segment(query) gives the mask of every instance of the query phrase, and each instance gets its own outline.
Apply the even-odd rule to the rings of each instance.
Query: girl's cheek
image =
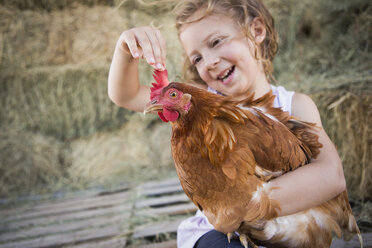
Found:
[[[203,80],[204,81],[207,83],[212,80],[213,80],[210,75],[209,72],[208,74],[206,70],[201,73],[199,73],[200,76]]]
[[[203,78],[203,81],[206,81],[207,80],[205,70],[204,72],[203,68],[200,67],[202,66],[198,66],[197,69],[198,73],[202,80]]]
[[[199,72],[199,75],[204,82],[205,80],[205,82],[209,80],[207,79],[205,73]]]

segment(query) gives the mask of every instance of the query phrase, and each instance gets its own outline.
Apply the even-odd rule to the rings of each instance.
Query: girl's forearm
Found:
[[[335,197],[346,189],[346,184],[341,160],[334,145],[324,130],[320,118],[319,112],[315,104],[310,97],[303,94],[296,93],[293,97],[292,104],[292,114],[301,120],[316,123],[320,129],[314,131],[319,137],[319,142],[323,145],[317,158],[313,160],[308,164],[291,172],[285,174],[271,181],[274,187],[279,187],[272,191],[271,197],[278,201],[281,207],[281,211],[279,211],[279,216],[283,216],[296,213],[319,205]]]
[[[339,161],[335,161],[334,164],[325,164],[320,161],[315,161],[311,163],[272,180],[272,187],[278,187],[271,192],[271,197],[280,203],[281,209],[279,212],[279,216],[283,216],[293,214],[319,205],[333,198],[346,189],[345,182],[343,173],[339,171]]]
[[[115,50],[110,68],[108,80],[108,94],[111,100],[118,105],[122,106],[124,104],[132,98],[137,94],[140,86],[139,84],[138,71],[138,59],[134,59],[131,55],[125,52],[120,46],[119,41],[115,48]]]

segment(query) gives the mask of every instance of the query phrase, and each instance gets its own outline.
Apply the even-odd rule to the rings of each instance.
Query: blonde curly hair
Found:
[[[242,28],[248,38],[255,44],[255,58],[262,62],[263,68],[266,75],[269,80],[275,81],[272,74],[273,70],[272,62],[278,49],[278,35],[274,26],[274,19],[264,5],[260,0],[183,0],[176,6],[174,10],[176,14],[176,27],[178,31],[178,35],[180,35],[183,26],[200,20],[211,14],[223,14],[230,13],[232,18],[234,18]],[[264,41],[260,44],[255,43],[250,31],[250,27],[252,20],[257,17],[260,18],[266,29],[266,35]],[[205,82],[200,77],[195,66],[185,56],[184,67],[184,77],[186,80],[205,85]],[[198,11],[204,11],[201,16],[195,17],[194,14]]]

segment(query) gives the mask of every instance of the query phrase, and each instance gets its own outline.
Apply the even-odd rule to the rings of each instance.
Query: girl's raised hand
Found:
[[[159,30],[148,26],[144,26],[142,27],[137,27],[124,31],[119,38],[118,42],[120,46],[123,50],[134,58],[142,58],[146,60],[148,64],[149,64],[158,70],[164,70],[166,61],[166,49],[164,40]]]

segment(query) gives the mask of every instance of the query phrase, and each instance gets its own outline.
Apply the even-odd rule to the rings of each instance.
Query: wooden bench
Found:
[[[196,208],[185,195],[177,177],[159,182],[151,182],[144,184],[137,188],[124,188],[120,190],[98,192],[94,195],[77,197],[59,200],[51,200],[34,205],[0,211],[0,248],[25,247],[29,248],[36,247],[103,248],[117,248],[121,247],[134,248],[177,248],[176,240],[177,228],[181,221],[195,213]],[[356,235],[351,241],[347,242],[335,238],[331,248],[349,248],[360,247]],[[372,233],[363,233],[364,247],[372,248]]]
[[[181,221],[188,217],[187,216],[195,214],[197,208],[190,201],[184,193],[177,177],[161,182],[150,182],[139,187],[137,194],[138,197],[134,205],[133,217],[153,219],[154,218],[158,220],[134,227],[133,233],[131,240],[133,247],[150,248],[173,248],[177,247],[176,238],[177,229]]]
[[[123,234],[128,231],[128,227],[127,223],[130,216],[133,204],[132,197],[133,193],[127,187],[113,192],[98,192],[93,195],[86,197],[82,196],[60,200],[51,200],[34,205],[4,210],[0,211],[0,248],[23,247],[83,247],[112,247],[124,247],[127,239]]]
[[[160,182],[153,182],[147,183],[135,189],[124,189],[111,192],[102,191],[87,197],[82,196],[69,199],[47,201],[34,205],[0,211],[0,248],[25,247],[72,247],[77,248],[100,247],[155,247],[159,248],[176,247],[176,233],[179,223],[189,214],[193,214],[196,209],[183,192],[177,177]],[[171,240],[159,239],[160,235],[165,235]],[[140,218],[142,224],[137,223]]]

